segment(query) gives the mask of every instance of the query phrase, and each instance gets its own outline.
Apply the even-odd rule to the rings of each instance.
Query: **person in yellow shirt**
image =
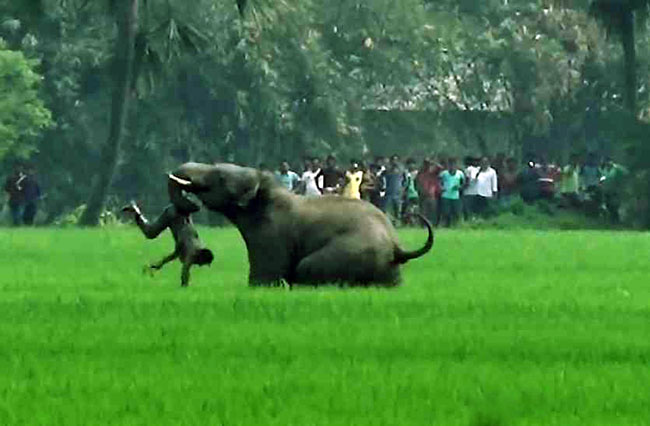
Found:
[[[363,177],[363,171],[359,168],[359,164],[357,160],[352,160],[350,168],[345,174],[345,178],[346,182],[343,191],[342,195],[347,198],[356,199],[361,199],[360,188]]]

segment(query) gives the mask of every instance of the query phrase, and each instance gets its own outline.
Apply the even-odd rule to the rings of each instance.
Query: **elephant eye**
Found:
[[[224,176],[220,174],[216,174],[213,178],[213,183],[218,186],[223,186],[225,183],[225,178]]]

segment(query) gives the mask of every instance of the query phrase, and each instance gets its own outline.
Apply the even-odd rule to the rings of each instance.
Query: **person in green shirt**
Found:
[[[621,204],[621,195],[623,188],[622,178],[627,174],[627,170],[622,166],[616,163],[609,157],[603,164],[600,170],[602,176],[600,179],[603,196],[603,201],[611,222],[616,224],[620,222],[620,216],[619,212]]]
[[[579,158],[576,154],[572,154],[570,158],[569,163],[562,168],[561,173],[560,194],[561,192],[562,201],[566,207],[577,207],[579,203],[579,197],[578,197],[580,182],[580,175]]]
[[[441,198],[441,221],[445,222],[447,226],[451,226],[455,224],[460,216],[462,208],[460,198],[460,192],[466,182],[465,176],[461,170],[457,169],[457,161],[454,157],[448,159],[447,165],[447,169],[440,173],[440,180],[442,189]]]

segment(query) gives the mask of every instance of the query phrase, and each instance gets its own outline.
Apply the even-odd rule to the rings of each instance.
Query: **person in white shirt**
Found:
[[[482,157],[480,163],[480,167],[476,176],[476,188],[477,194],[475,207],[478,214],[484,216],[487,214],[491,200],[496,198],[498,184],[496,171],[490,165],[488,157]]]
[[[480,168],[478,164],[478,159],[473,157],[467,156],[464,161],[466,166],[464,173],[467,179],[466,187],[463,190],[463,213],[465,220],[472,218],[477,213],[476,198],[478,197],[477,182],[478,184],[477,178]]]
[[[306,170],[302,173],[301,181],[304,186],[304,195],[308,197],[317,197],[322,195],[317,183],[316,179],[320,172],[320,167],[316,168],[313,159],[308,165]]]

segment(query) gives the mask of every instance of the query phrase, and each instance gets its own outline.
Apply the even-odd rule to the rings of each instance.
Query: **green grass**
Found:
[[[245,248],[235,230],[201,229],[202,238],[217,252],[214,266],[195,270],[189,290],[178,287],[180,266],[173,263],[153,278],[141,274],[141,266],[164,255],[171,247],[170,236],[147,242],[132,227],[94,230],[0,229],[0,424],[261,425],[646,425],[650,423],[650,234],[621,232],[439,231],[432,255],[404,267],[405,285],[397,289],[341,290],[337,288],[288,290],[247,288]],[[400,233],[406,247],[419,247],[425,237],[421,231],[405,230]]]

